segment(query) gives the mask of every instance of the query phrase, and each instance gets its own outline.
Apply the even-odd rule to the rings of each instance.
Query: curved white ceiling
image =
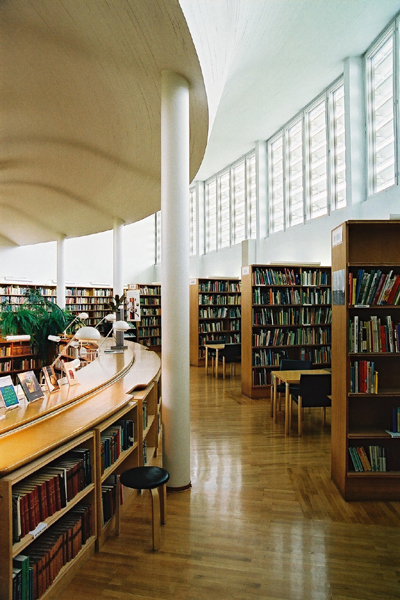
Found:
[[[5,245],[26,244],[55,240],[58,235],[77,236],[112,229],[114,216],[129,224],[160,209],[160,125],[161,71],[167,69],[175,71],[187,78],[190,84],[191,177],[195,175],[203,157],[208,131],[208,111],[204,83],[196,52],[178,0],[119,0],[115,3],[104,0],[5,0],[0,5],[0,114],[1,121],[0,146],[0,244]]]

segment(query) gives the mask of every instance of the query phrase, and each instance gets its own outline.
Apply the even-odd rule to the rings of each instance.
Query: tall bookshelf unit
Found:
[[[314,368],[331,366],[331,267],[288,265],[251,265],[242,269],[242,393],[252,398],[267,397],[271,392],[271,371],[278,369],[282,358],[312,360]]]
[[[112,289],[104,287],[68,287],[66,290],[66,309],[74,313],[86,312],[90,317],[84,322],[90,326],[95,326],[110,310],[107,306],[112,296]]]
[[[139,284],[140,296],[141,321],[137,323],[137,337],[136,341],[154,351],[161,351],[161,286],[158,284]]]
[[[332,231],[333,320],[332,343],[332,477],[345,500],[400,500],[400,438],[392,437],[386,430],[392,430],[392,418],[400,404],[400,293],[384,298],[378,282],[398,281],[395,275],[400,275],[400,221],[347,221]],[[350,455],[356,448],[364,448],[371,463],[371,451],[376,454],[376,447],[383,460],[376,461],[375,470],[356,470]],[[374,385],[366,387],[366,371],[371,380],[371,373],[379,373]],[[364,282],[364,291],[358,291],[357,279]],[[357,381],[360,385],[356,388],[354,374],[359,369]],[[373,285],[374,275],[378,270],[374,290]],[[370,367],[361,371],[361,365]],[[368,291],[368,281],[371,285]]]
[[[0,338],[0,376],[11,375],[14,381],[17,374],[24,371],[31,370],[38,371],[41,367],[40,362],[33,350],[31,343],[19,341],[10,342],[3,338]]]
[[[190,364],[194,366],[203,366],[205,361],[205,350],[204,343],[208,340],[213,340],[225,337],[227,344],[241,344],[241,281],[237,278],[203,278],[190,280]]]

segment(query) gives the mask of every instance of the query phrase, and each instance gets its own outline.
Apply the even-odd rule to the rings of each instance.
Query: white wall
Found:
[[[113,276],[113,232],[111,231],[77,238],[66,239],[65,243],[66,269],[66,285],[89,286],[98,283],[112,286]],[[0,249],[0,283],[12,278],[16,281],[23,281],[46,285],[54,285],[56,281],[57,262],[57,242],[48,243],[14,248]],[[124,263],[123,268],[123,275],[124,283],[145,282],[154,280],[154,215],[139,222],[124,227],[123,234]]]

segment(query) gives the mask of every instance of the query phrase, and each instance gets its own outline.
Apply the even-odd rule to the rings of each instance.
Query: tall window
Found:
[[[217,213],[216,201],[217,197],[217,185],[216,178],[214,178],[206,182],[205,187],[205,249],[206,253],[211,252],[216,250]]]
[[[270,143],[268,148],[269,152],[269,209],[270,227],[271,233],[275,233],[284,229],[284,181],[283,158],[283,135],[282,133]]]
[[[158,211],[155,215],[155,260],[156,264],[160,264],[161,262],[161,211]]]
[[[196,188],[194,187],[190,189],[190,208],[189,206],[190,214],[190,241],[189,239],[190,247],[190,256],[197,255],[197,211],[196,192]]]
[[[394,125],[394,32],[392,28],[366,56],[367,88],[368,147],[369,161],[369,193],[375,193],[381,191],[395,184],[395,148]]]
[[[333,210],[342,208],[346,206],[346,174],[345,119],[344,88],[343,83],[331,90],[329,95],[330,135],[330,165],[329,163],[331,178],[331,209]]]
[[[311,219],[327,214],[328,210],[327,175],[327,135],[326,112],[326,103],[325,98],[318,102],[313,108],[306,112],[306,136],[307,142],[306,165],[307,196],[308,202],[308,214]]]
[[[254,239],[257,237],[257,183],[256,160],[255,151],[246,156],[246,205],[247,227],[247,238]]]
[[[221,174],[218,178],[218,183],[217,190],[219,186],[217,199],[218,211],[218,241],[217,239],[218,248],[225,248],[230,246],[230,229],[231,225],[230,204],[230,173],[229,170]]]
[[[243,160],[235,165],[232,170],[232,174],[233,180],[232,185],[233,195],[233,244],[239,243],[246,238],[246,198],[245,189],[246,181],[245,160]]]
[[[287,225],[290,227],[304,222],[303,179],[303,124],[302,119],[300,119],[286,129],[286,170],[287,176],[286,180],[287,214]]]

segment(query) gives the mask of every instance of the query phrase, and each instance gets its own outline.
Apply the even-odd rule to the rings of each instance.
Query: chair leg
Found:
[[[326,407],[322,407],[322,419],[323,425],[325,428],[326,422]]]
[[[223,360],[222,364],[223,368],[223,379],[227,378],[226,377],[226,369],[225,356],[223,356]]]
[[[152,534],[153,550],[158,550],[160,546],[160,499],[158,489],[154,488],[155,489],[150,489],[152,500]]]
[[[165,484],[159,488],[160,508],[160,521],[163,526],[166,522],[166,501],[167,503],[166,494],[166,486]]]
[[[302,411],[303,413],[302,404],[302,399],[300,395],[298,398],[298,435],[301,436],[302,434]]]

